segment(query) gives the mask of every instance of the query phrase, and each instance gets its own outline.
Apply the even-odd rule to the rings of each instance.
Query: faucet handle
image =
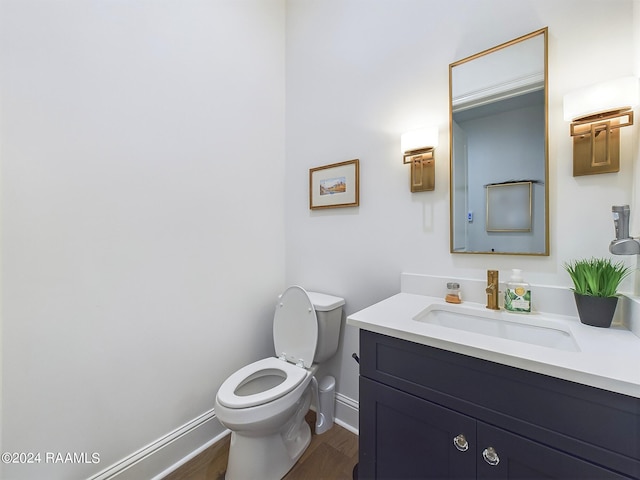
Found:
[[[487,270],[487,283],[486,292],[488,297],[486,307],[493,310],[498,310],[499,308],[498,304],[499,282],[499,274],[498,270]]]

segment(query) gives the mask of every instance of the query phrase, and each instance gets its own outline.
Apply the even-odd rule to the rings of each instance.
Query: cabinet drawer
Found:
[[[630,480],[630,477],[616,473],[589,462],[492,426],[478,422],[477,429],[477,479],[501,479],[508,480],[512,479],[611,480]]]
[[[419,479],[424,480],[461,479],[468,480],[476,477],[476,421],[462,414],[370,380],[360,376],[359,479]]]
[[[511,430],[598,463],[609,464],[613,461],[616,469],[640,477],[640,399],[635,398],[447,351],[361,330],[361,375],[456,410],[506,429]]]

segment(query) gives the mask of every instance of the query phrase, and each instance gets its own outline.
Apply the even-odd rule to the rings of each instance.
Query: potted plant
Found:
[[[632,271],[621,262],[613,263],[609,258],[592,258],[579,260],[563,264],[565,269],[569,273],[574,285],[573,291],[579,315],[581,322],[588,325],[607,328],[611,325],[618,299],[618,288],[623,279],[627,277]]]

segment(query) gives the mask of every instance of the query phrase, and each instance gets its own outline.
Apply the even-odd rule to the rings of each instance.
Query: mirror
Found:
[[[548,211],[547,42],[547,27],[451,64],[449,73],[450,107],[450,252],[455,253],[477,253],[549,255]]]

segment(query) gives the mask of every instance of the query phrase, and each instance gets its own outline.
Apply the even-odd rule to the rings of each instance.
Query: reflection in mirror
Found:
[[[486,253],[548,255],[548,192],[547,101],[547,28],[540,30],[454,63],[450,65],[450,137],[451,141],[450,204],[451,213],[450,246],[452,253]],[[511,225],[527,225],[527,228],[495,228],[495,225]],[[527,185],[529,196],[523,198],[521,185]]]

